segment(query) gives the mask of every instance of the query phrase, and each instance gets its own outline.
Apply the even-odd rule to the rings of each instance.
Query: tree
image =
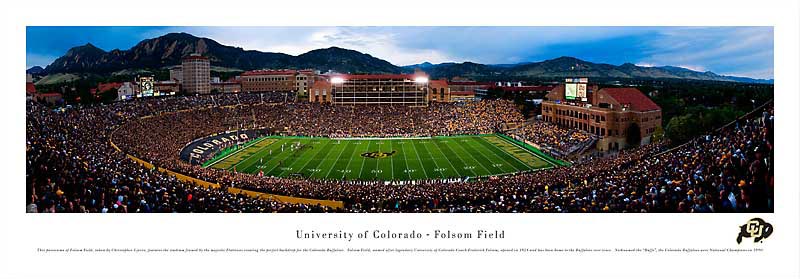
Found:
[[[673,144],[680,144],[685,142],[689,140],[698,133],[699,123],[696,118],[690,114],[686,114],[688,115],[676,116],[671,118],[667,126],[666,131],[666,136],[671,140]]]
[[[658,142],[664,139],[665,133],[664,129],[663,127],[659,125],[660,126],[656,126],[654,133],[653,133],[651,142]]]

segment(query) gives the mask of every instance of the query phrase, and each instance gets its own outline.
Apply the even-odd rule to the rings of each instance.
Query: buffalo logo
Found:
[[[741,243],[743,238],[753,238],[754,243],[760,242],[764,239],[768,238],[772,233],[773,229],[772,225],[766,222],[760,218],[753,218],[746,223],[740,227],[740,232],[737,238],[737,243]]]
[[[379,159],[382,158],[386,158],[395,154],[396,152],[397,151],[393,151],[389,153],[387,152],[382,152],[378,151],[376,152],[366,152],[361,154],[362,157],[369,158]]]

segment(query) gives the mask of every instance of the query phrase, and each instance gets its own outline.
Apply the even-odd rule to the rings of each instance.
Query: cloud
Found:
[[[642,60],[652,64],[663,65],[681,65],[695,69],[709,70],[719,73],[746,73],[759,74],[754,78],[772,78],[772,72],[764,69],[773,69],[774,52],[772,27],[676,27],[661,29],[658,35],[647,41],[645,55]]]
[[[40,66],[44,68],[45,67],[51,63],[56,59],[58,58],[58,56],[46,55],[36,54],[32,53],[28,53],[27,55],[26,53],[26,69],[30,68],[34,66]]]
[[[399,65],[407,65],[425,62],[439,63],[468,61],[487,64],[504,64],[539,61],[562,56],[572,56],[589,61],[619,65],[628,62],[644,65],[675,65],[703,71],[707,70],[719,73],[747,73],[758,74],[757,78],[771,78],[773,63],[773,27],[604,27],[600,26],[580,27],[517,27],[487,26],[465,27],[430,26],[414,27],[339,27],[323,26],[317,27],[58,27],[39,29],[28,28],[29,61],[42,61],[62,55],[67,48],[89,41],[106,50],[114,48],[127,49],[142,39],[155,37],[171,32],[185,32],[202,37],[207,37],[227,45],[268,52],[280,52],[297,55],[316,49],[334,46],[357,50]]]

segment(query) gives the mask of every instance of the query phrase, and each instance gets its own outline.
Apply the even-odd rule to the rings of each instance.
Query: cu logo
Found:
[[[746,223],[740,227],[740,232],[737,238],[737,243],[741,243],[743,238],[753,238],[754,243],[758,243],[767,238],[772,234],[773,230],[773,226],[760,218],[753,218]]]

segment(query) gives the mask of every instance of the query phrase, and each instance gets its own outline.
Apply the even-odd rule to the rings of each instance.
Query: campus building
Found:
[[[327,103],[331,103],[332,99],[331,88],[332,90],[331,83],[327,80],[321,80],[314,82],[309,91],[308,99],[310,102]]]
[[[455,92],[450,92],[450,97],[449,101],[452,102],[466,102],[475,101],[475,92],[471,91],[453,91]]]
[[[569,79],[563,84],[557,86],[547,94],[542,102],[542,120],[564,127],[586,131],[599,137],[596,148],[602,151],[623,149],[636,142],[630,143],[628,137],[629,133],[636,133],[630,136],[643,145],[650,142],[654,133],[661,124],[661,108],[636,88],[600,88],[596,85],[589,85],[588,80],[584,79]]]
[[[452,102],[450,93],[451,93],[447,80],[443,79],[438,80],[431,80],[429,83],[429,91],[428,98],[429,102]]]
[[[428,75],[419,74],[383,74],[349,75],[342,74],[332,75],[329,80],[330,87],[326,88],[321,84],[313,86],[314,91],[308,99],[312,102],[321,102],[328,101],[334,104],[352,105],[357,104],[385,104],[408,105],[427,105],[429,101],[429,88]],[[330,92],[330,97],[315,98],[318,90],[322,93]]]
[[[183,74],[182,67],[180,66],[174,66],[176,67],[172,67],[169,71],[170,79],[171,81],[175,81],[180,84],[183,80]]]
[[[244,92],[252,93],[259,92],[295,92],[297,71],[295,70],[255,70],[242,73],[240,79],[242,90]]]
[[[213,92],[227,94],[234,93],[238,93],[242,92],[242,88],[241,83],[233,79],[226,81],[217,81],[211,83],[211,91]]]
[[[182,60],[181,69],[182,85],[185,92],[192,94],[206,94],[210,93],[210,63],[208,58],[195,54],[186,57]]]
[[[171,79],[170,81],[154,81],[154,96],[163,96],[174,95],[178,92],[180,92],[180,83]]]

